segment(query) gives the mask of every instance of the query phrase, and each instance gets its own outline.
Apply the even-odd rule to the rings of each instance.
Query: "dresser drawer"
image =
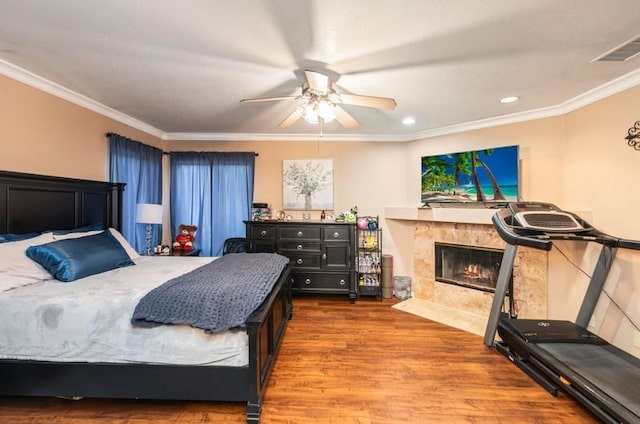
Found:
[[[252,225],[250,228],[250,238],[257,240],[275,240],[277,235],[277,229],[275,226],[267,225]]]
[[[297,290],[304,291],[306,290],[320,292],[348,292],[350,288],[350,274],[346,273],[305,273],[293,272],[293,288]]]
[[[324,229],[324,241],[349,241],[350,230],[349,226],[327,225]]]
[[[280,251],[287,254],[295,254],[295,252],[302,253],[312,252],[315,253],[321,253],[321,246],[322,246],[320,242],[296,241],[297,242],[292,241],[290,242],[280,242],[278,245],[279,252]]]
[[[310,254],[302,254],[283,252],[278,252],[286,256],[290,259],[290,263],[294,266],[294,269],[298,268],[315,269],[321,269],[321,256],[317,254],[316,255]]]
[[[321,232],[322,228],[319,226],[308,225],[310,226],[302,226],[296,227],[282,226],[280,229],[280,240],[321,240]]]

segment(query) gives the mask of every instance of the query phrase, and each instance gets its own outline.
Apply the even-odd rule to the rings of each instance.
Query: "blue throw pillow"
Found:
[[[26,239],[35,237],[39,235],[41,233],[33,232],[32,233],[16,234],[11,234],[7,233],[3,234],[0,234],[0,243],[10,242],[24,240]]]
[[[100,234],[78,238],[61,240],[36,246],[30,246],[26,252],[27,256],[40,264],[46,269],[57,279],[64,282],[70,282],[87,276],[96,274],[120,267],[134,265],[126,251],[109,231],[105,231]]]

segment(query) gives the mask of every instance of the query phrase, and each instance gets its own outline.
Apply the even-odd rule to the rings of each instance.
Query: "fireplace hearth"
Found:
[[[489,292],[494,292],[502,258],[503,250],[491,248],[435,242],[435,280],[441,282]]]

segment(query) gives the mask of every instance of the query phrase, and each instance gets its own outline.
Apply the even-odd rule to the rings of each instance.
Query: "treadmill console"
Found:
[[[563,211],[552,204],[546,203],[524,202],[509,203],[509,208],[517,224],[523,228],[539,231],[552,232],[567,232],[588,231],[593,228],[586,228],[571,214]]]

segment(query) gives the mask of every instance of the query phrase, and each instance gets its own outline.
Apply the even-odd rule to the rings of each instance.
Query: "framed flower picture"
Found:
[[[283,160],[283,208],[291,210],[333,210],[333,161],[330,159],[319,159],[317,160]]]

